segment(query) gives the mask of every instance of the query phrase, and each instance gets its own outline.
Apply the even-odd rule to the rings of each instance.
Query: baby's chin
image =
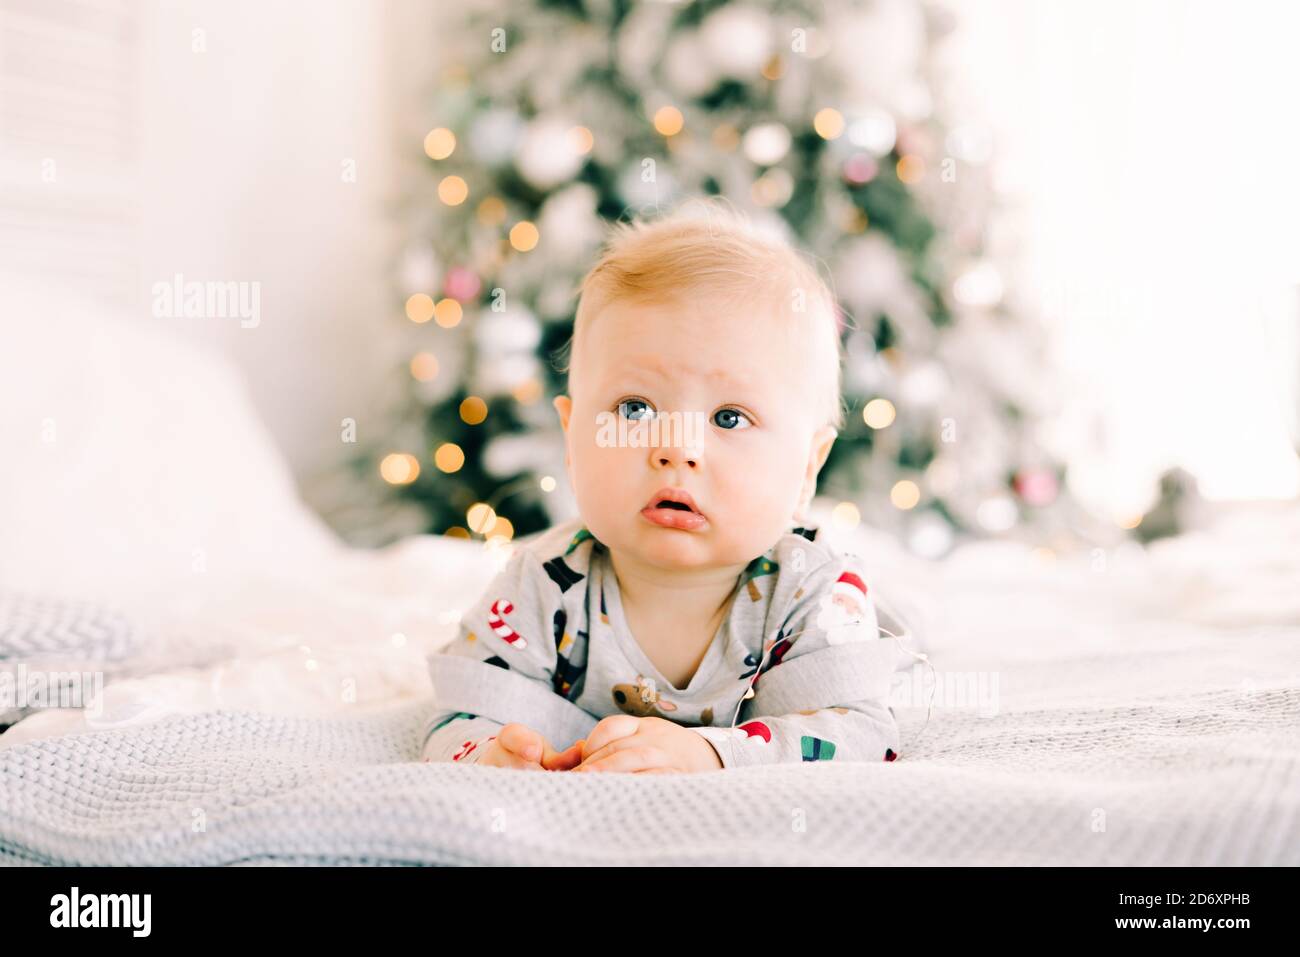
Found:
[[[744,549],[711,529],[692,531],[659,527],[647,523],[644,527],[632,527],[606,544],[621,555],[632,557],[645,564],[672,570],[706,569],[745,564],[754,557],[742,555]]]

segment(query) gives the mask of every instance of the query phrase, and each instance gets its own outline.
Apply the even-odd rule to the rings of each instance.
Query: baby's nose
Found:
[[[679,459],[690,467],[693,468],[697,467],[697,454],[693,451],[684,453],[679,456],[660,455],[658,463],[662,466],[672,465]]]

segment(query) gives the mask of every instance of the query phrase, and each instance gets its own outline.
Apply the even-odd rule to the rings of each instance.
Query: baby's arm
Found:
[[[486,750],[486,745],[498,735],[504,725],[491,719],[464,712],[438,712],[431,723],[431,731],[426,739],[422,754],[423,759],[430,762],[453,761],[465,764],[475,764]]]
[[[749,765],[828,760],[843,762],[891,761],[897,757],[900,745],[897,725],[887,706],[876,700],[864,699],[828,708],[812,709],[782,715],[747,718],[735,729],[711,728],[691,728],[706,737],[717,752],[724,769]]]
[[[525,763],[548,767],[564,765],[573,748],[556,753],[549,741],[581,739],[596,719],[555,691],[556,643],[551,623],[562,598],[559,588],[531,552],[518,547],[475,605],[462,617],[456,638],[446,650],[429,658],[428,664],[438,709],[431,716],[422,755],[425,760],[473,763],[514,764],[500,759],[504,747]],[[534,744],[542,749],[536,762],[524,757]]]
[[[521,723],[502,724],[493,720],[461,712],[447,717],[439,716],[433,732],[427,739],[423,753],[424,761],[454,761],[464,764],[480,764],[524,769],[567,770],[580,763],[582,741],[576,742],[563,752],[556,751],[540,733]]]
[[[712,743],[724,767],[825,760],[860,762],[892,761],[900,751],[899,729],[886,701],[897,657],[892,642],[881,639],[876,613],[861,567],[851,556],[845,560],[834,560],[810,572],[780,631],[777,644],[754,686],[755,695],[743,703],[737,728],[692,728]]]

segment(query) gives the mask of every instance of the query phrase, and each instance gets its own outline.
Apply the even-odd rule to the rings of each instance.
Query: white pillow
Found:
[[[181,343],[149,316],[137,317],[0,273],[0,580],[12,588],[109,601],[166,587],[168,582],[234,577],[306,557],[322,558],[343,546],[327,526],[299,501],[290,472],[250,403],[237,372],[225,359]]]

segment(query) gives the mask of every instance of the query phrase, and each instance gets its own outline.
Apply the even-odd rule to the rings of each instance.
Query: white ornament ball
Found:
[[[505,478],[528,470],[544,459],[546,450],[544,444],[539,441],[538,437],[530,434],[502,435],[493,438],[483,450],[483,465],[486,471],[499,478]]]
[[[665,208],[675,206],[678,185],[666,163],[659,163],[650,158],[651,165],[639,160],[629,164],[618,179],[617,188],[627,207],[627,212],[645,215],[652,215]]]
[[[982,527],[991,532],[1000,532],[1009,530],[1015,525],[1018,518],[1018,510],[1015,502],[1008,496],[996,496],[982,502],[979,506],[977,512],[977,520]]]
[[[494,165],[506,162],[515,150],[523,130],[523,120],[515,111],[502,108],[494,108],[483,113],[472,122],[468,135],[469,147],[473,154],[484,163]]]
[[[506,353],[533,353],[541,339],[541,327],[539,322],[527,308],[516,306],[499,313],[488,310],[482,311],[475,327],[478,344],[483,352],[494,355]]]
[[[704,95],[716,86],[719,75],[704,50],[698,34],[693,31],[676,36],[670,43],[663,66],[664,77],[673,91],[683,97],[692,98]]]
[[[878,156],[884,156],[892,150],[896,142],[897,128],[894,118],[889,112],[878,108],[871,108],[866,110],[849,124],[848,135],[850,142]]]
[[[502,394],[510,392],[531,379],[539,377],[541,370],[535,356],[522,353],[510,353],[480,361],[475,374],[476,391],[486,395]]]
[[[755,80],[760,74],[761,69],[770,57],[772,47],[771,18],[769,13],[750,7],[737,4],[730,4],[719,9],[707,17],[700,27],[702,45],[711,63],[722,75],[744,80]]]
[[[574,258],[583,256],[599,244],[602,234],[602,223],[597,213],[598,195],[593,187],[586,183],[574,183],[549,197],[544,204],[538,217],[538,227],[541,235],[545,237],[547,251],[563,258]]]
[[[575,124],[567,120],[553,117],[541,117],[529,123],[525,132],[516,157],[516,165],[521,175],[536,188],[546,190],[572,178],[582,166],[584,159],[573,131]]]
[[[912,551],[923,558],[932,559],[940,558],[949,551],[953,543],[953,531],[950,525],[940,516],[931,511],[918,516],[908,532],[908,544]]]
[[[789,129],[779,122],[757,124],[746,132],[743,139],[743,152],[754,164],[762,166],[771,166],[784,158],[790,149],[792,138]]]

